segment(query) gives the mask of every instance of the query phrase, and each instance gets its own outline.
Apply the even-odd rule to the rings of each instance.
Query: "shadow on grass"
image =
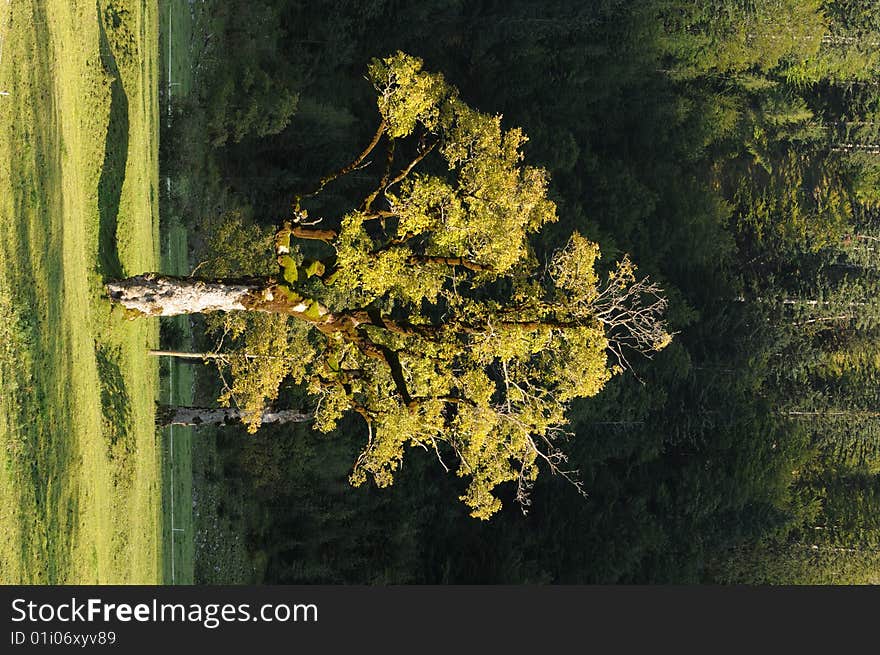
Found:
[[[117,246],[117,230],[120,201],[127,163],[129,139],[129,113],[128,100],[121,81],[121,76],[107,37],[105,20],[113,20],[113,15],[109,13],[102,15],[99,9],[100,49],[103,66],[113,78],[111,86],[111,100],[104,159],[98,187],[99,223],[98,264],[101,275],[105,279],[124,277]]]
[[[131,403],[122,372],[121,363],[122,356],[119,349],[96,343],[96,360],[101,390],[102,431],[113,478],[114,485],[127,487],[133,474],[132,467],[136,445],[132,430]]]

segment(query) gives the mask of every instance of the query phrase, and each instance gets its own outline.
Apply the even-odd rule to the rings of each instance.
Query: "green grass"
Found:
[[[166,583],[192,584],[194,580],[194,553],[192,449],[193,429],[178,427],[162,430],[165,446],[163,463],[164,499],[163,542],[166,546],[163,562],[163,577]],[[160,76],[161,88],[168,94],[169,56],[170,51],[171,105],[173,111],[174,100],[188,96],[191,91],[193,78],[189,56],[192,33],[191,17],[188,0],[166,0],[159,3],[160,42],[159,48],[162,65]],[[176,214],[175,206],[164,196],[162,209],[163,223],[162,271],[185,275],[190,273],[186,230]],[[160,398],[163,403],[185,405],[192,404],[193,372],[192,364],[166,360],[168,375],[162,375]],[[192,346],[192,336],[188,317],[176,317],[172,320],[183,340],[175,347],[186,350]],[[163,126],[175,118],[168,115],[168,96],[166,95],[161,106]],[[171,181],[173,191],[179,186],[180,180],[175,176]]]
[[[159,3],[160,21],[160,55],[162,59],[162,78],[163,88],[168,89],[169,55],[169,38],[170,42],[170,69],[172,85],[172,97],[187,97],[192,90],[193,80],[192,63],[190,59],[191,46],[194,36],[194,28],[188,0],[164,0]],[[163,116],[167,118],[167,107],[163,101]]]
[[[0,211],[0,353],[0,583],[153,583],[162,581],[160,438],[154,426],[154,405],[159,367],[146,353],[159,340],[155,321],[128,321],[101,296],[105,278],[156,269],[158,260],[157,14],[151,3],[122,0],[101,0],[96,4],[27,0],[0,5],[0,89],[10,93],[0,99]]]

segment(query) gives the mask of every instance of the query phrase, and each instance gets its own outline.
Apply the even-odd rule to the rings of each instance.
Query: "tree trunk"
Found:
[[[138,313],[151,316],[171,316],[213,312],[254,311],[285,314],[301,318],[315,324],[334,323],[337,319],[321,304],[298,295],[291,290],[278,284],[272,277],[259,277],[214,279],[172,276],[155,273],[147,273],[108,283],[106,287],[110,300]]]
[[[271,282],[266,278],[250,278],[235,280],[213,280],[159,275],[154,273],[147,273],[119,281],[108,283],[106,287],[111,301],[119,303],[128,309],[147,315],[160,316],[170,316],[221,311],[246,310],[270,288]]]
[[[880,144],[871,144],[853,143],[836,143],[830,149],[835,152],[864,152],[870,154],[880,154]]]
[[[880,418],[880,411],[862,410],[821,410],[805,411],[791,410],[782,412],[781,415],[797,419],[808,419],[838,417],[865,418]]]
[[[157,423],[163,427],[172,426],[189,426],[222,425],[241,424],[243,412],[236,408],[209,408],[160,405],[157,409]],[[296,423],[310,421],[314,414],[302,412],[298,410],[280,410],[266,409],[262,414],[261,423]]]
[[[190,360],[196,360],[223,359],[227,357],[225,354],[212,352],[198,352],[163,350],[150,350],[147,354],[157,357],[169,357],[177,359]]]

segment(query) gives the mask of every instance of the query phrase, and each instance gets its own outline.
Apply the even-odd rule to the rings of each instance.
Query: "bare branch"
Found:
[[[409,263],[443,264],[449,266],[460,266],[476,272],[490,272],[494,270],[491,266],[477,263],[461,257],[432,256],[428,255],[413,255],[408,258]]]
[[[385,186],[385,190],[390,187],[400,182],[407,177],[412,170],[437,146],[438,142],[434,141],[428,146],[405,168]]]
[[[387,129],[387,123],[383,119],[379,124],[378,128],[371,141],[367,146],[351,163],[324,177],[320,180],[316,188],[311,192],[302,195],[296,198],[294,205],[295,209],[299,211],[301,200],[307,198],[317,195],[330,182],[358,168],[366,158],[374,149]]]
[[[383,192],[387,188],[394,160],[395,144],[395,140],[390,140],[388,144],[386,155],[386,167],[382,178],[379,184],[365,199],[363,205],[363,212],[369,213],[373,202],[379,194]]]

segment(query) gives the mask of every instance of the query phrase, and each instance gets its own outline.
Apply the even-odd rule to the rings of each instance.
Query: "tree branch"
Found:
[[[476,272],[491,272],[495,270],[492,266],[480,264],[466,259],[463,257],[451,257],[423,255],[413,255],[408,258],[409,263],[417,263],[440,264],[451,266],[460,266]]]
[[[308,240],[316,240],[324,242],[331,246],[338,236],[336,231],[329,229],[313,229],[300,226],[296,226],[291,229],[291,234],[298,238]]]
[[[384,210],[378,210],[366,214],[362,217],[364,221],[368,221],[398,216],[399,214],[396,212]]]
[[[378,186],[366,198],[363,205],[363,212],[369,212],[373,202],[379,194],[383,192],[388,185],[394,158],[395,143],[392,139],[388,144],[386,156],[386,167],[382,178]]]
[[[413,161],[385,186],[386,189],[400,182],[407,177],[407,176],[437,145],[439,141],[435,141],[422,151]]]
[[[387,124],[384,119],[379,124],[378,128],[371,141],[367,146],[352,162],[332,173],[321,178],[316,188],[311,192],[297,197],[294,204],[295,209],[299,210],[300,203],[302,199],[312,197],[316,195],[330,182],[356,169],[373,150],[378,144],[382,136],[387,131]]]
[[[409,401],[408,405],[411,409],[422,403],[438,400],[452,404],[464,404],[476,407],[477,403],[468,398],[450,395],[442,395],[438,396],[428,396],[414,397]]]

